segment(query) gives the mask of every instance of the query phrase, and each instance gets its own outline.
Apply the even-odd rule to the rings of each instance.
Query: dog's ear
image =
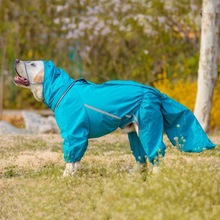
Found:
[[[40,71],[42,72],[37,73],[33,79],[34,83],[42,83],[43,81],[44,75],[44,71]]]

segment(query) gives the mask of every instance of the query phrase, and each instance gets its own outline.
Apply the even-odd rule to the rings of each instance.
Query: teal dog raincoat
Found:
[[[95,84],[83,79],[74,80],[63,70],[54,66],[53,62],[44,62],[44,75],[43,92],[46,105],[53,111],[62,136],[64,140],[63,147],[65,162],[76,162],[81,160],[88,146],[88,139],[103,136],[119,128],[123,128],[128,125],[134,122],[138,125],[139,132],[130,132],[128,135],[131,150],[136,160],[141,163],[145,163],[147,158],[153,163],[158,154],[165,155],[165,146],[163,142],[163,132],[165,132],[173,145],[178,147],[181,151],[188,152],[200,152],[204,149],[210,149],[216,147],[209,139],[192,112],[184,106],[166,95],[151,87],[131,81],[110,81],[103,84]]]

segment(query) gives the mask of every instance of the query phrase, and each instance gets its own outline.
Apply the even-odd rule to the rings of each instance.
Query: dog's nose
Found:
[[[16,59],[15,62],[17,64],[21,61],[18,59]]]

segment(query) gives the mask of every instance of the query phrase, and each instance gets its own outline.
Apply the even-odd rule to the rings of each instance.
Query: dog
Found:
[[[63,176],[67,176],[74,175],[80,167],[80,162],[88,146],[88,139],[93,138],[100,137],[120,128],[128,134],[131,150],[137,164],[144,165],[148,159],[153,165],[153,167],[157,167],[157,160],[158,156],[164,156],[166,148],[163,142],[163,132],[166,133],[171,143],[180,150],[186,152],[200,152],[204,149],[213,149],[216,145],[212,143],[191,111],[183,105],[152,87],[132,81],[114,80],[101,84],[96,84],[83,78],[77,79],[73,79],[62,69],[56,67],[52,61],[22,61],[16,58],[14,66],[15,72],[14,83],[18,86],[30,89],[37,101],[43,102],[53,111],[62,136],[64,140],[63,144],[64,158],[66,165]]]

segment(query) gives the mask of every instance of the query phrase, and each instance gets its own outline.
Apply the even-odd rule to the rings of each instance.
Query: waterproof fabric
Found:
[[[159,154],[164,155],[166,147],[163,142],[163,131],[167,134],[172,144],[182,151],[189,152],[200,152],[204,149],[210,149],[215,147],[201,127],[199,123],[191,111],[181,104],[155,89],[151,87],[131,81],[110,81],[103,84],[96,84],[89,82],[84,79],[75,80],[69,77],[67,73],[61,69],[55,67],[52,61],[44,62],[45,71],[44,82],[44,96],[46,105],[54,111],[56,120],[60,129],[62,137],[64,138],[63,148],[65,162],[72,162],[80,161],[86,151],[88,143],[88,139],[103,136],[117,129],[118,127],[123,128],[130,123],[134,122],[138,124],[139,130],[139,134],[132,132],[128,134],[131,150],[136,160],[144,164],[147,158],[153,163]]]

